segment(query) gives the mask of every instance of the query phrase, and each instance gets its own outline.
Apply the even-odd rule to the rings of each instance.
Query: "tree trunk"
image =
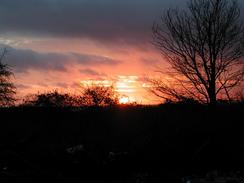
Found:
[[[216,106],[217,100],[216,99],[216,95],[214,94],[212,94],[209,96],[210,100],[210,106]]]
[[[208,93],[209,97],[209,102],[210,106],[214,106],[212,107],[216,106],[217,101],[216,96],[216,86],[215,82],[212,82],[209,89]]]

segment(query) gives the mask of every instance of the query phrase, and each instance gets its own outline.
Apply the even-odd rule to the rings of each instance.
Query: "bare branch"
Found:
[[[12,75],[13,77],[13,74],[10,69],[8,65],[7,64],[3,64],[2,62],[6,55],[7,51],[4,47],[2,54],[0,56],[0,106],[5,106],[12,105],[14,102],[15,101],[14,96],[16,92],[16,88],[14,87],[13,83],[10,82],[11,78]]]
[[[160,23],[154,25],[152,30],[153,34],[154,45],[162,52],[174,71],[189,81],[189,86],[182,85],[183,90],[195,98],[199,100],[199,94],[205,97],[205,102],[213,104],[215,103],[219,92],[223,90],[227,93],[231,89],[238,85],[241,81],[243,77],[243,59],[244,27],[240,19],[240,9],[237,2],[234,0],[190,0],[188,3],[188,10],[168,9],[161,18]],[[197,93],[193,93],[191,89],[193,86]]]

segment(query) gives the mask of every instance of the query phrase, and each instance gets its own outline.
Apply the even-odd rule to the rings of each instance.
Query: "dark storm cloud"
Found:
[[[0,45],[0,48],[7,48],[8,51],[5,60],[6,63],[11,66],[17,71],[15,72],[25,72],[31,69],[37,70],[48,71],[60,71],[65,72],[66,70],[66,66],[72,63],[80,65],[85,66],[104,65],[113,66],[120,63],[120,61],[114,60],[113,59],[101,56],[83,54],[75,53],[41,53],[28,49],[18,49],[5,45]]]
[[[177,6],[181,8],[185,5],[188,0],[0,0],[0,34],[11,34],[31,36],[46,36],[87,38],[102,41],[113,41],[113,43],[124,41],[129,43],[148,42],[151,38],[151,27],[153,23],[162,13],[164,9]],[[243,1],[239,0],[243,9]]]
[[[136,42],[145,40],[150,33],[152,24],[156,17],[158,17],[164,8],[173,5],[179,5],[186,0],[27,0],[23,1],[19,0],[0,0],[0,33],[10,33],[20,35],[46,36],[71,37],[83,37],[103,41],[111,41],[111,40]]]

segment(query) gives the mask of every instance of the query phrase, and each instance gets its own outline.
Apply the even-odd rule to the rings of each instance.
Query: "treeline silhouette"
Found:
[[[99,107],[114,106],[119,104],[119,96],[115,91],[113,87],[114,86],[108,87],[95,85],[91,85],[84,88],[80,95],[74,95],[66,93],[62,93],[56,90],[48,92],[35,94],[31,95],[27,95],[19,105],[19,106],[40,107],[73,107],[91,107],[91,106],[95,107]]]
[[[243,171],[244,156],[243,158],[244,148],[243,141],[244,137],[243,128],[243,103],[230,104],[222,104],[215,108],[210,108],[204,105],[179,103],[174,105],[169,103],[158,106],[127,106],[75,108],[53,107],[31,107],[27,106],[7,108],[0,108],[1,121],[0,126],[0,180],[6,181],[19,180],[39,182],[44,180],[57,181],[73,181],[77,180],[85,182],[180,182],[188,175],[196,175],[204,177],[206,173],[215,170],[220,172]]]

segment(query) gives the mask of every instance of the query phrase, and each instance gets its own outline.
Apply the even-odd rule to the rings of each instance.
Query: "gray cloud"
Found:
[[[16,72],[25,72],[29,70],[30,69],[46,71],[60,71],[65,72],[66,70],[66,66],[72,63],[80,65],[85,66],[104,65],[113,66],[120,63],[120,61],[114,60],[110,58],[101,56],[83,54],[75,53],[41,53],[28,49],[18,49],[5,45],[0,45],[0,48],[7,48],[8,51],[5,59],[7,64],[13,67]]]
[[[75,53],[70,53],[77,62],[83,65],[116,65],[120,63],[121,63],[121,61],[115,60],[108,57],[104,57],[95,55],[91,55]]]
[[[66,71],[66,67],[65,66],[67,63],[68,59],[69,59],[67,55],[63,54],[53,53],[39,53],[29,49],[16,49],[11,47],[7,47],[8,52],[5,59],[7,64],[8,64],[13,67],[15,71],[20,72],[25,72],[29,70],[30,69],[40,70],[44,70],[48,71],[49,70],[62,71]]]
[[[66,37],[83,37],[105,41],[125,41],[136,42],[145,40],[150,38],[151,27],[153,22],[161,13],[163,9],[172,5],[178,5],[184,3],[185,0],[114,0],[25,0],[24,2],[20,0],[0,0],[0,32],[5,33],[11,32],[15,34],[40,35],[38,36],[44,35]]]
[[[19,0],[0,0],[0,34],[9,34],[30,36],[75,37],[93,39],[97,41],[119,43],[123,42],[130,43],[135,43],[150,42],[151,38],[151,27],[153,23],[162,13],[164,9],[177,6],[181,8],[185,5],[188,0],[27,0],[23,1]],[[242,8],[244,4],[243,1],[239,0]]]

